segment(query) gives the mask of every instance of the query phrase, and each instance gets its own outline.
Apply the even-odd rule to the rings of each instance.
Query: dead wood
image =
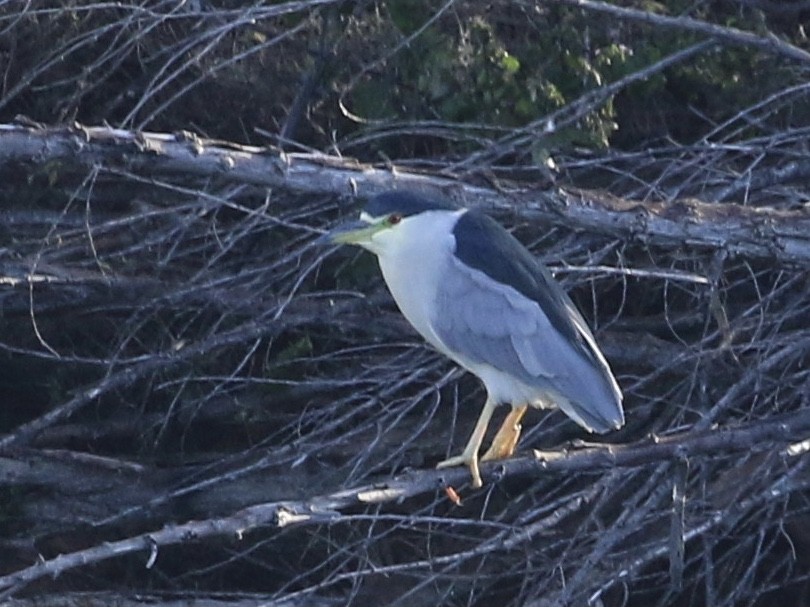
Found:
[[[36,173],[47,167],[61,174],[72,172],[74,179],[80,179],[86,171],[110,171],[155,178],[182,177],[188,187],[210,180],[268,188],[280,188],[298,195],[323,195],[364,198],[392,188],[413,189],[447,197],[465,205],[516,215],[520,219],[668,247],[700,248],[726,255],[773,260],[810,267],[810,216],[806,211],[707,203],[696,199],[676,199],[664,203],[623,199],[600,192],[572,188],[532,190],[523,186],[479,187],[435,174],[415,173],[392,166],[375,166],[321,154],[286,153],[279,150],[207,140],[188,133],[168,134],[125,131],[103,127],[41,128],[6,125],[0,126],[0,163]]]

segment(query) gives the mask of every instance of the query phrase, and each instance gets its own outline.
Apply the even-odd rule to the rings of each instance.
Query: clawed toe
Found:
[[[463,453],[460,455],[451,457],[438,463],[436,467],[439,469],[458,466],[467,466],[470,470],[472,478],[472,486],[475,488],[479,488],[483,485],[480,473],[477,454],[469,454]]]

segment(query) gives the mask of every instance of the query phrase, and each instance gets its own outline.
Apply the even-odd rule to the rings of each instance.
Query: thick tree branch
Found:
[[[682,200],[666,203],[622,200],[597,191],[573,190],[542,191],[525,188],[506,191],[469,185],[447,178],[361,164],[356,161],[317,154],[288,154],[273,150],[202,139],[188,134],[137,133],[102,127],[88,128],[81,127],[44,129],[2,124],[0,128],[0,167],[22,164],[26,171],[49,164],[48,170],[64,172],[102,167],[109,170],[133,172],[151,177],[172,176],[190,180],[218,179],[264,187],[277,187],[301,193],[370,196],[390,188],[406,188],[441,194],[470,206],[519,214],[524,220],[549,222],[567,227],[622,238],[643,240],[662,246],[704,248],[752,258],[775,259],[783,263],[810,266],[810,214],[805,210],[790,211],[725,204],[707,204],[697,200]]]
[[[256,504],[227,517],[167,525],[160,530],[101,544],[40,562],[0,578],[0,599],[8,598],[35,580],[135,552],[143,552],[146,567],[152,567],[161,547],[218,536],[242,537],[245,532],[260,526],[283,528],[293,525],[331,523],[352,517],[340,511],[374,504],[395,503],[407,498],[466,483],[470,479],[466,467],[441,470],[422,470],[402,475],[388,482],[356,487],[305,500]],[[802,410],[788,415],[735,427],[717,428],[699,432],[688,432],[625,445],[593,445],[585,448],[551,452],[535,452],[535,457],[523,457],[483,465],[487,477],[498,471],[498,479],[519,475],[541,476],[545,474],[629,467],[647,466],[670,460],[679,460],[703,456],[726,456],[731,453],[760,451],[783,452],[786,458],[804,453],[807,449],[795,446],[810,437],[810,410]]]

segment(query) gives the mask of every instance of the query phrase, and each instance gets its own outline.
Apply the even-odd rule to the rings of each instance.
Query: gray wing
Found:
[[[435,332],[451,351],[460,353],[472,362],[487,364],[518,379],[525,384],[556,395],[556,404],[573,419],[589,430],[604,432],[619,426],[623,421],[620,403],[621,397],[611,373],[582,318],[564,293],[558,302],[567,309],[562,311],[577,338],[572,340],[556,329],[539,303],[494,280],[484,273],[462,263],[452,255],[449,272],[445,272],[437,294],[440,313],[433,320]],[[555,283],[552,288],[560,289]]]

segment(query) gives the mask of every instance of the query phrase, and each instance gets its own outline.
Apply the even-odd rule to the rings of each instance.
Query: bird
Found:
[[[371,197],[357,219],[338,226],[321,237],[321,243],[358,245],[376,255],[385,282],[401,313],[430,345],[481,380],[488,395],[464,451],[439,463],[436,467],[468,466],[474,487],[482,487],[479,462],[512,457],[521,432],[521,421],[529,406],[545,409],[558,408],[588,432],[603,433],[623,427],[624,419],[621,389],[583,316],[546,267],[505,228],[485,213],[457,205],[442,198],[406,190],[390,190]],[[478,456],[493,412],[500,403],[512,406],[483,457]]]

